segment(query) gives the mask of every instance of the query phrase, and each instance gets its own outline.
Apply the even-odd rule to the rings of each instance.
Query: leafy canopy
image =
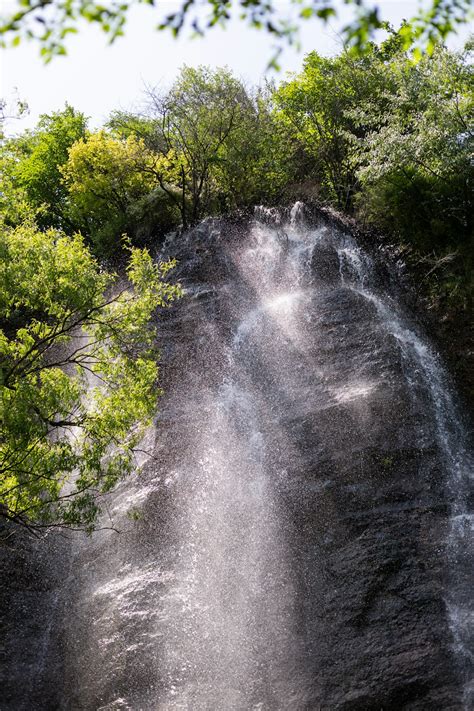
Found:
[[[63,183],[61,168],[68,160],[70,147],[86,135],[87,129],[87,120],[85,116],[67,104],[64,110],[41,116],[34,131],[28,132],[18,141],[8,141],[6,147],[6,154],[12,158],[11,168],[12,176],[19,188],[24,190],[28,201],[32,208],[40,212],[37,219],[41,227],[73,227],[67,217],[67,191]]]
[[[70,148],[67,161],[60,169],[62,176],[62,184],[68,195],[68,211],[71,221],[81,227],[81,231],[90,237],[96,253],[106,254],[114,251],[122,233],[132,234],[134,226],[132,216],[133,208],[139,200],[151,192],[154,185],[153,176],[147,171],[154,160],[142,140],[133,135],[123,140],[117,139],[102,130],[79,140]]]
[[[31,222],[15,228],[4,228],[0,250],[0,515],[15,522],[34,527],[60,525],[94,528],[100,506],[100,496],[109,490],[134,467],[134,451],[155,411],[158,394],[156,334],[150,323],[154,309],[166,306],[180,295],[180,289],[164,280],[174,262],[155,264],[147,251],[131,248],[126,283],[103,271],[78,235],[71,238],[53,228],[43,233]]]
[[[0,18],[0,34],[6,43],[17,45],[24,37],[39,41],[42,54],[47,62],[54,56],[66,53],[65,42],[68,34],[77,32],[79,21],[84,19],[101,27],[111,42],[124,33],[127,16],[132,6],[139,5],[155,6],[155,0],[58,0],[18,0],[16,10]],[[164,16],[160,14],[157,20],[157,29],[168,29],[176,36],[186,27],[202,35],[215,25],[225,26],[233,16],[237,16],[253,28],[262,29],[275,37],[281,50],[282,42],[295,43],[298,39],[298,32],[301,22],[315,17],[324,23],[338,14],[336,4],[327,0],[293,0],[283,9],[277,0],[182,0],[177,9]],[[404,42],[406,48],[415,40],[430,52],[437,43],[456,30],[459,24],[467,22],[472,15],[471,0],[432,0],[427,9],[421,9],[404,29]],[[346,0],[346,4],[353,6],[353,20],[342,30],[345,43],[361,52],[374,32],[385,25],[378,6],[359,0]],[[276,65],[276,54],[272,63]]]
[[[183,224],[188,222],[195,223],[211,209],[212,193],[216,191],[218,181],[217,174],[225,159],[226,147],[233,142],[235,133],[241,128],[246,116],[251,110],[251,103],[241,82],[226,69],[212,69],[203,66],[196,68],[184,66],[169,91],[163,95],[153,91],[149,92],[151,116],[154,122],[154,143],[159,159],[155,167],[155,174],[161,186],[181,208]],[[169,186],[179,187],[182,197],[180,201],[175,190]]]
[[[373,113],[377,120],[377,130],[372,129],[367,136],[359,156],[358,178],[360,183],[359,212],[385,229],[398,231],[424,247],[454,247],[469,252],[472,230],[474,165],[472,159],[474,148],[474,72],[467,53],[461,54],[452,53],[438,47],[430,58],[425,57],[415,65],[406,60],[399,59],[391,64],[391,81],[385,96],[386,110]]]

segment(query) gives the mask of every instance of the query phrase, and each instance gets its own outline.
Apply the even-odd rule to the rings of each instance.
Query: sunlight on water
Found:
[[[302,297],[302,292],[290,292],[292,293],[277,294],[272,298],[265,301],[262,307],[278,317],[279,315],[288,316],[292,314],[295,303]]]
[[[365,398],[375,390],[376,386],[372,384],[355,383],[338,389],[332,389],[335,399],[339,403],[346,403]]]
[[[295,291],[287,293],[278,294],[264,300],[259,307],[249,312],[239,325],[234,336],[234,344],[237,345],[243,342],[246,337],[255,329],[264,324],[268,316],[276,323],[283,334],[296,341],[299,334],[298,324],[295,320],[295,310],[304,297],[304,292],[300,291]]]

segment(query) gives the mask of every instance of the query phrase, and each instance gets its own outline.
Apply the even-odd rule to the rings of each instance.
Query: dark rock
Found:
[[[317,283],[326,284],[333,284],[341,279],[339,274],[340,266],[339,257],[335,248],[331,244],[323,243],[315,246],[312,256],[311,263],[311,268]]]
[[[37,548],[25,548],[20,557],[4,558],[2,571],[13,571],[0,593],[4,610],[21,590],[28,611],[25,618],[18,603],[11,608],[3,658],[7,690],[1,710],[177,709],[243,711],[260,708],[275,711],[462,711],[463,682],[446,605],[449,571],[446,547],[452,498],[449,467],[441,439],[432,386],[407,342],[413,323],[407,316],[399,333],[361,284],[341,280],[337,241],[348,239],[336,231],[306,249],[269,213],[263,236],[239,223],[209,221],[166,248],[180,260],[178,275],[186,289],[185,299],[159,317],[163,359],[162,380],[166,394],[158,418],[154,455],[138,476],[123,483],[108,504],[121,533],[99,532],[90,540],[72,543],[68,564],[45,548],[35,575]],[[40,674],[34,667],[42,644],[45,660]],[[126,517],[130,507],[141,512],[136,523]],[[36,689],[27,707],[21,680],[24,688]],[[377,290],[383,282],[382,271],[374,270]]]

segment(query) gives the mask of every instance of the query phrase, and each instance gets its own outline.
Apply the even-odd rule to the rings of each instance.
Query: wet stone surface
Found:
[[[180,260],[177,273],[188,295],[160,320],[164,397],[151,443],[154,456],[112,496],[108,509],[121,533],[101,532],[89,540],[69,543],[70,576],[60,575],[53,559],[38,572],[44,590],[21,578],[4,586],[1,600],[6,606],[16,588],[44,608],[34,625],[25,621],[17,604],[10,609],[11,622],[22,630],[17,640],[6,639],[5,668],[11,682],[1,710],[27,709],[165,711],[323,711],[459,710],[467,708],[460,647],[455,651],[456,625],[446,606],[461,594],[451,581],[449,545],[459,546],[451,531],[453,463],[461,446],[450,436],[438,367],[407,316],[397,312],[395,294],[381,291],[380,272],[349,238],[326,226],[309,228],[297,221],[297,210],[286,223],[269,211],[247,227],[210,220],[166,248]],[[14,659],[33,657],[42,643],[45,663],[35,672],[33,660],[14,668]],[[28,706],[19,680],[37,689]],[[16,565],[5,557],[2,570]]]

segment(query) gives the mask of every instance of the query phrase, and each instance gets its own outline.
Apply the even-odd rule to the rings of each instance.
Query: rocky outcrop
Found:
[[[430,366],[410,318],[398,312],[381,270],[360,252],[349,236],[325,223],[310,228],[294,221],[275,225],[270,214],[267,223],[208,221],[165,247],[180,260],[177,272],[187,295],[176,307],[160,316],[164,397],[152,438],[153,452],[139,475],[123,483],[109,503],[110,514],[121,533],[100,532],[91,539],[70,544],[68,580],[50,559],[50,574],[37,570],[45,590],[19,577],[3,597],[5,603],[22,590],[49,613],[28,614],[26,623],[17,604],[11,609],[10,624],[22,630],[18,641],[6,640],[15,657],[4,655],[11,691],[2,709],[17,709],[21,678],[38,689],[27,709],[239,710],[294,711],[462,710],[463,682],[453,643],[453,628],[446,605],[450,571],[446,545],[451,504],[450,465],[440,437],[440,422],[427,373]],[[28,650],[38,659],[40,643],[44,652],[41,672],[32,663],[10,664]],[[47,638],[34,627],[46,628],[53,617]]]
[[[0,708],[15,711],[34,709],[56,709],[59,702],[57,682],[62,678],[61,659],[51,654],[50,644],[55,621],[58,599],[68,573],[67,566],[68,561],[59,541],[53,541],[54,537],[41,541],[34,538],[24,530],[19,530],[3,524],[0,528],[0,626],[0,677],[1,693]]]

